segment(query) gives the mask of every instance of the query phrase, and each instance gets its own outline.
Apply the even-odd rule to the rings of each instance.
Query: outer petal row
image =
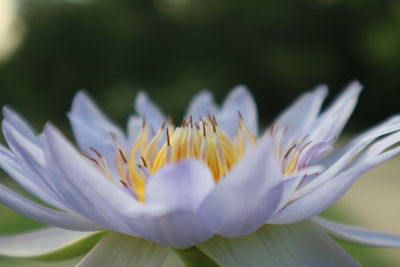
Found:
[[[296,223],[298,224],[276,226],[272,225],[267,225],[252,234],[233,239],[219,237],[215,237],[196,246],[215,261],[222,266],[237,267],[247,266],[252,267],[270,266],[273,267],[296,266],[302,267],[315,266],[360,266],[350,256],[314,223],[310,222]]]
[[[348,241],[365,245],[373,246],[377,247],[400,248],[400,236],[379,232],[374,231],[367,229],[333,222],[325,219],[317,217],[311,220],[317,223],[321,226],[328,232],[333,235],[337,237]]]

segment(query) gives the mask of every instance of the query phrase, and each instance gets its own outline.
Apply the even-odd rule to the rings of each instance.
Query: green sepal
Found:
[[[218,267],[219,265],[196,247],[191,247],[193,248],[183,249],[174,249],[174,250],[179,257],[184,263],[186,267]]]

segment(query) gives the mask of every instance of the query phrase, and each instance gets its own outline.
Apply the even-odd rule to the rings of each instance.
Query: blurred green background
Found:
[[[351,132],[367,127],[399,111],[400,67],[400,1],[392,0],[160,0],[0,0],[0,105],[9,104],[23,114],[39,129],[49,119],[65,130],[68,126],[65,114],[69,109],[72,97],[78,89],[85,88],[97,100],[110,116],[122,125],[132,110],[133,100],[138,91],[143,89],[168,113],[178,120],[192,95],[204,88],[210,89],[220,101],[233,85],[244,84],[250,88],[258,103],[261,123],[265,126],[291,101],[302,92],[320,83],[328,83],[331,88],[331,98],[353,79],[361,80],[366,89],[350,124]],[[396,266],[396,259],[400,259],[400,252],[395,252],[392,260],[380,250],[362,248],[345,244],[353,254],[367,266]],[[0,233],[9,233],[40,226],[0,206]],[[346,203],[326,215],[357,222],[368,220],[374,213],[354,217],[353,211],[346,211]],[[395,177],[400,170],[398,163],[381,171],[375,175]],[[350,198],[352,203],[370,198],[360,193]],[[0,266],[15,266],[16,262],[0,260]],[[392,178],[387,188],[400,185]],[[9,184],[11,180],[2,178],[2,182]],[[393,221],[399,225],[398,215]],[[357,211],[361,207],[354,204]]]

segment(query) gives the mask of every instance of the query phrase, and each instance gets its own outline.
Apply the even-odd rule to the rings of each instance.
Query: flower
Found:
[[[51,206],[45,206],[24,197],[0,184],[0,201],[20,213],[55,227],[28,234],[0,239],[0,255],[30,258],[52,258],[73,245],[87,243],[86,249],[98,242],[78,266],[160,266],[171,247],[189,264],[232,266],[259,266],[264,263],[270,266],[322,266],[336,265],[357,266],[356,262],[328,236],[326,232],[347,240],[368,245],[400,247],[400,237],[345,225],[314,217],[335,203],[365,171],[399,154],[400,147],[395,146],[400,140],[400,116],[393,117],[358,136],[342,148],[334,151],[333,146],[355,107],[361,88],[359,82],[352,82],[327,110],[319,113],[328,89],[323,85],[303,95],[281,114],[263,134],[258,135],[256,104],[246,88],[242,86],[234,88],[220,108],[216,106],[209,91],[202,92],[192,100],[181,125],[175,126],[149,99],[145,93],[139,93],[135,101],[136,113],[129,118],[127,135],[103,114],[85,92],[78,92],[74,99],[69,117],[79,150],[70,143],[54,125],[47,123],[41,135],[36,135],[22,117],[7,107],[4,108],[3,132],[9,148],[0,147],[0,166],[30,193]],[[41,241],[40,249],[34,246]]]

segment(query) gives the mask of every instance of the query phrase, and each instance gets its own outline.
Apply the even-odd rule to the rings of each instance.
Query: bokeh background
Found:
[[[359,79],[366,88],[346,133],[348,137],[357,131],[370,126],[400,110],[400,1],[394,0],[134,0],[0,0],[0,105],[9,104],[27,117],[39,131],[48,119],[68,132],[66,113],[69,109],[71,98],[78,89],[84,88],[95,98],[112,118],[122,125],[133,108],[133,100],[139,90],[144,90],[169,114],[178,120],[190,98],[201,89],[209,88],[220,101],[233,85],[244,84],[251,89],[259,106],[260,122],[265,126],[296,96],[320,83],[327,83],[331,88],[331,100],[350,80]],[[368,175],[332,210],[326,216],[394,232],[400,233],[400,215],[398,191],[400,187],[400,160],[393,160]],[[400,251],[364,248],[341,243],[366,266],[398,266]],[[0,233],[11,233],[41,225],[22,217],[0,205]],[[2,259],[0,266],[15,266],[18,262]],[[9,178],[2,178],[0,182],[13,185]]]

